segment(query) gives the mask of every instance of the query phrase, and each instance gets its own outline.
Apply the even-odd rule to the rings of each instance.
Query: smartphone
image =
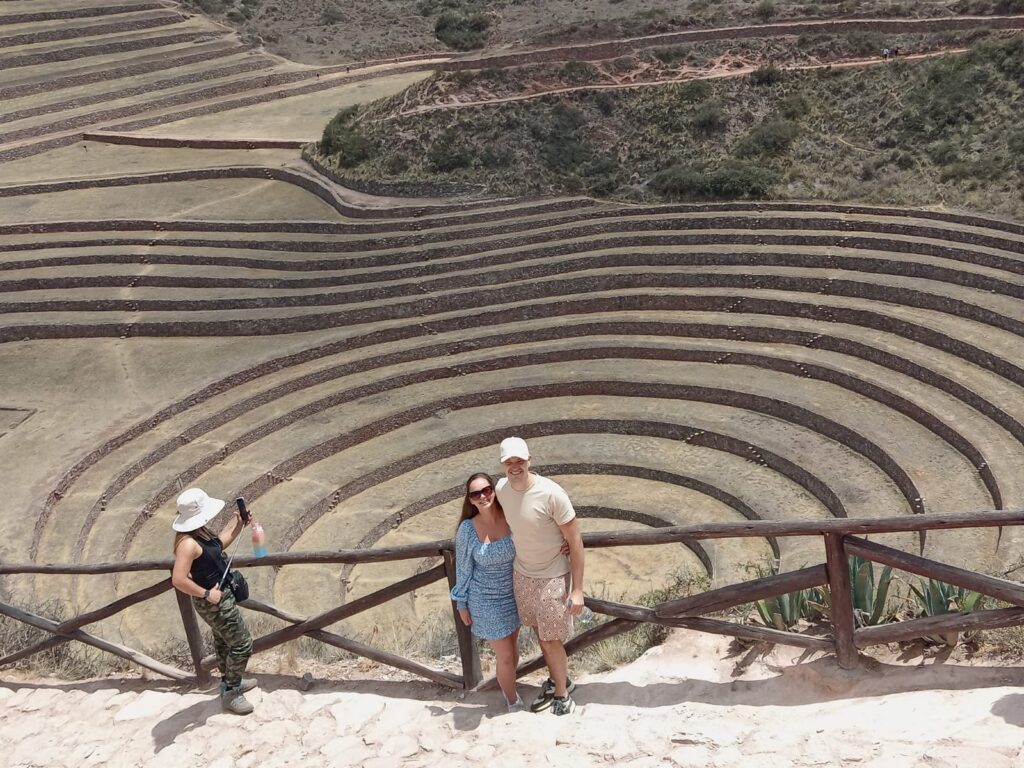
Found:
[[[240,497],[235,500],[243,523],[248,523],[250,519],[250,515],[245,502],[244,498]]]

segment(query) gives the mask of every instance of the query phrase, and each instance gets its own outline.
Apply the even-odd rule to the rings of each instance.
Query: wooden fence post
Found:
[[[463,685],[466,690],[474,688],[482,681],[482,674],[478,646],[469,628],[462,621],[454,602],[452,602],[453,615],[462,665],[463,677]],[[456,581],[455,560],[454,553],[446,549],[442,554],[444,562],[444,567],[450,588],[455,586]]]
[[[197,617],[189,596],[177,589],[174,589],[185,632],[194,666],[198,685],[205,688],[211,681],[210,673],[202,666],[203,654],[203,643]]]
[[[831,616],[837,661],[841,668],[850,669],[856,666],[857,652],[854,637],[855,627],[848,560],[843,544],[844,534],[827,534],[825,538],[826,558],[830,592]]]

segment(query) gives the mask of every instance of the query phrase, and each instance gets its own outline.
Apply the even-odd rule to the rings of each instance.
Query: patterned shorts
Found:
[[[568,594],[569,574],[552,578],[531,578],[514,571],[513,584],[516,603],[522,625],[535,628],[540,640],[566,642],[572,635],[573,627],[572,618],[566,606]]]

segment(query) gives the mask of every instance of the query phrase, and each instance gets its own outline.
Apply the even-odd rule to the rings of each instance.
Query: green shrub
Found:
[[[337,143],[338,165],[345,168],[355,167],[371,157],[375,154],[375,144],[371,139],[357,129],[344,134]]]
[[[564,64],[561,71],[561,77],[563,81],[573,85],[580,85],[591,82],[597,78],[598,72],[596,68],[588,62],[576,61],[571,61]]]
[[[708,135],[720,132],[726,126],[728,119],[719,100],[709,100],[699,105],[693,113],[690,123],[693,130],[699,134]]]
[[[706,80],[692,80],[681,87],[678,92],[679,100],[686,103],[694,103],[706,100],[712,95],[712,87]]]
[[[487,31],[490,25],[490,19],[484,14],[479,12],[464,16],[455,11],[446,11],[439,16],[435,25],[435,35],[437,39],[449,47],[456,50],[470,50],[482,48],[486,43]]]
[[[580,174],[585,180],[585,188],[591,195],[605,196],[611,194],[621,185],[621,169],[617,156],[602,154],[591,159],[583,164],[580,170]]]
[[[376,144],[355,125],[355,119],[360,105],[353,105],[340,111],[325,127],[320,144],[320,149],[323,154],[329,156],[336,156],[340,167],[349,168],[357,166],[375,154]]]
[[[949,165],[959,160],[959,153],[956,145],[949,141],[939,141],[929,146],[927,150],[928,155],[934,163],[944,166]]]
[[[1024,129],[1019,129],[1011,133],[1008,139],[1008,148],[1015,158],[1018,165],[1024,164]]]
[[[980,99],[988,79],[986,71],[972,62],[968,57],[945,57],[929,64],[908,95],[909,108],[902,121],[905,133],[914,133],[937,138],[949,127],[972,122]]]
[[[773,156],[783,153],[788,149],[799,133],[799,126],[791,120],[776,117],[769,120],[757,126],[741,139],[736,149],[736,154],[741,157],[764,156]]]
[[[454,129],[448,129],[441,134],[431,145],[427,152],[427,159],[431,168],[437,172],[446,173],[462,168],[470,166],[473,160],[473,154],[471,149],[462,139]]]
[[[502,168],[510,166],[513,162],[515,157],[513,150],[508,145],[497,145],[491,142],[483,150],[480,154],[480,161],[482,166],[486,168]]]
[[[861,30],[849,32],[846,36],[847,44],[851,53],[862,55],[879,55],[885,46],[886,39],[881,33],[873,31]]]
[[[956,182],[967,181],[991,181],[1002,177],[1007,171],[1007,163],[999,155],[988,155],[973,161],[969,160],[957,160],[944,167],[940,175],[940,181],[945,182],[952,181]]]
[[[772,0],[760,0],[754,7],[753,12],[755,16],[763,22],[767,22],[776,15],[776,9]]]
[[[358,104],[340,110],[328,123],[323,132],[320,144],[320,151],[325,155],[334,155],[339,149],[341,136],[347,133],[359,110]]]
[[[534,121],[530,127],[531,133],[538,144],[538,149],[542,162],[551,170],[562,173],[568,172],[579,166],[590,158],[591,151],[583,139],[583,129],[587,120],[581,111],[560,101],[546,114],[545,119]]]
[[[767,65],[758,68],[749,74],[749,78],[754,85],[761,86],[772,85],[781,81],[783,77],[783,72],[777,67],[773,65]]]
[[[383,166],[385,171],[392,176],[398,176],[408,170],[409,164],[408,158],[402,154],[393,154],[387,158]]]
[[[783,99],[779,104],[778,111],[781,116],[790,120],[797,120],[807,114],[810,109],[810,105],[806,98],[800,94],[790,94]]]
[[[238,24],[242,24],[246,21],[246,17],[240,10],[232,9],[227,12],[226,17],[228,20]]]
[[[735,159],[730,159],[717,164],[696,163],[692,164],[677,164],[661,171],[653,177],[649,185],[658,193],[667,198],[677,200],[728,199],[765,196],[778,179],[774,172],[757,164]]]
[[[224,11],[225,7],[223,0],[191,0],[192,4],[205,13],[211,15],[222,13]]]
[[[322,11],[320,19],[320,24],[324,26],[333,25],[345,20],[345,15],[343,10],[335,4],[328,4]]]
[[[614,94],[607,90],[599,90],[593,95],[595,106],[602,115],[607,117],[612,115],[615,109],[616,101]]]
[[[654,57],[662,63],[668,66],[674,66],[688,57],[688,50],[683,47],[661,47],[655,48],[652,52]]]

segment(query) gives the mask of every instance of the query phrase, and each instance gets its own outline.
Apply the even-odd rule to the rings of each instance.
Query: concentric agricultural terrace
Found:
[[[425,63],[319,73],[245,49],[225,31],[165,3],[6,2],[0,8],[0,91],[5,101],[0,148],[0,383],[4,560],[94,562],[167,556],[174,496],[191,483],[227,498],[243,494],[268,528],[271,550],[349,548],[445,538],[452,530],[463,480],[474,469],[497,470],[495,445],[510,432],[529,439],[541,471],[567,486],[589,530],[715,521],[942,513],[1019,507],[1024,497],[1024,367],[1024,226],[975,216],[880,208],[793,203],[636,207],[587,200],[397,201],[357,195],[318,176],[288,146],[316,136],[324,110],[399,89],[426,73]],[[788,569],[821,560],[815,542],[723,540],[686,545],[594,551],[588,560],[590,592],[614,598],[638,596],[681,570],[726,582],[777,554]],[[254,590],[291,611],[313,613],[424,566],[391,563],[365,566],[292,566],[253,574]],[[950,562],[1001,570],[1022,554],[1017,530],[932,534],[925,548]],[[22,602],[61,597],[82,610],[153,580],[126,575],[105,584],[45,576],[10,584]],[[449,614],[439,585],[351,629],[396,642]],[[155,643],[181,628],[167,594],[106,631]],[[154,148],[81,140],[83,134],[136,132]],[[267,149],[230,149],[250,139]]]

